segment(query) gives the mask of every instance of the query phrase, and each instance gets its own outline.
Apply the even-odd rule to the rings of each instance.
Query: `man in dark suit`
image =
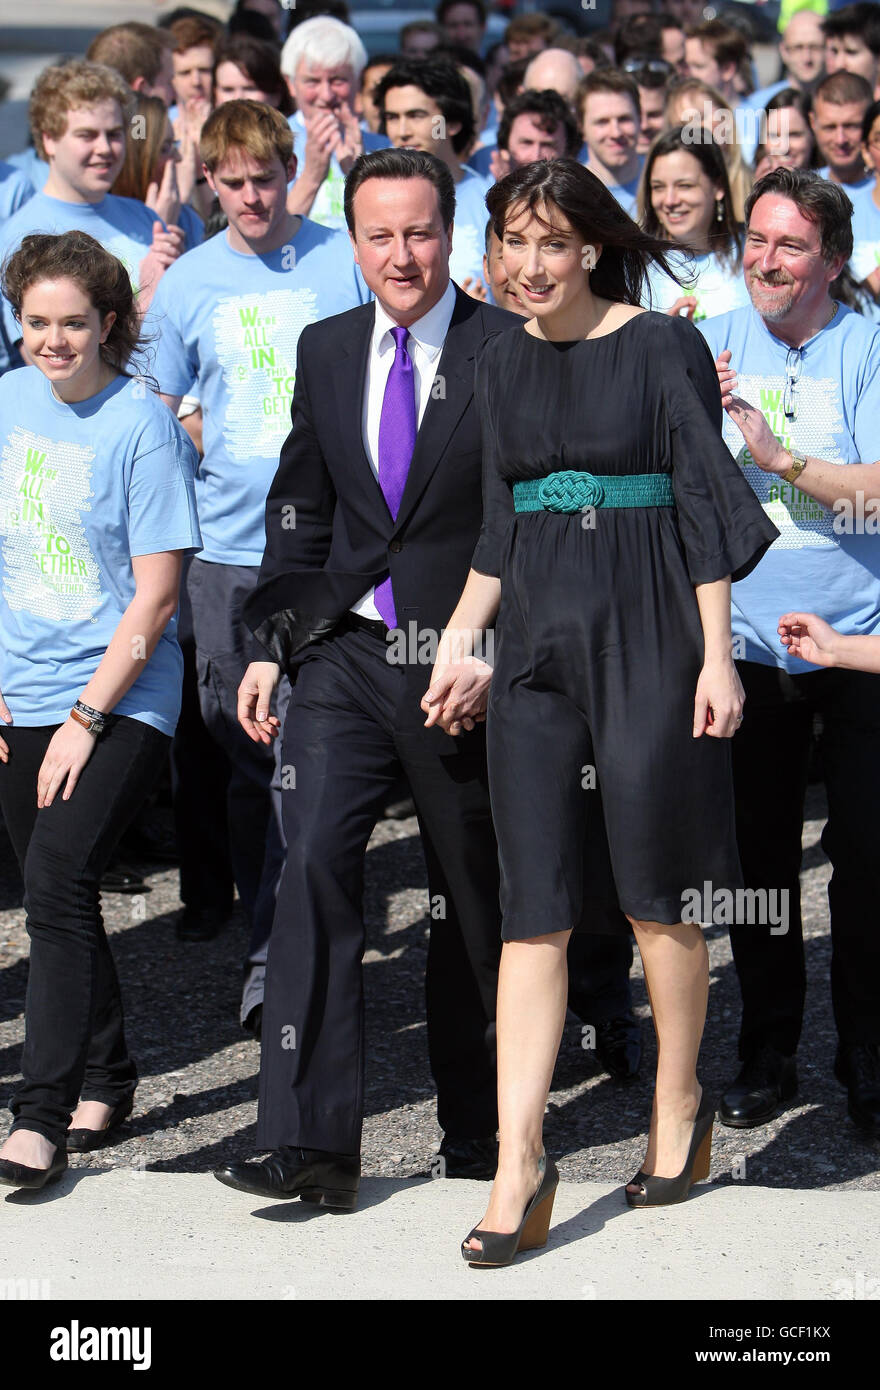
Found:
[[[269,949],[263,1024],[257,1147],[271,1152],[260,1162],[231,1163],[216,1173],[221,1182],[265,1197],[296,1197],[348,1209],[356,1204],[363,1107],[363,873],[367,843],[389,789],[402,768],[413,792],[427,865],[432,917],[426,980],[428,1037],[446,1176],[493,1176],[497,1120],[493,1025],[500,940],[496,849],[488,800],[483,725],[467,711],[481,709],[492,668],[478,660],[463,666],[457,688],[458,719],[426,723],[420,702],[430,679],[437,641],[464,585],[481,524],[481,441],[473,397],[474,353],[488,334],[520,323],[512,314],[466,297],[448,278],[455,199],[451,174],[436,156],[411,150],[382,150],[359,157],[346,181],[345,210],[355,255],[377,303],[308,326],[300,336],[290,432],[267,503],[266,549],[259,582],[243,615],[273,660],[251,665],[240,689],[239,718],[251,737],[267,742],[278,732],[268,701],[282,670],[295,682],[283,736],[284,829],[289,851]]]

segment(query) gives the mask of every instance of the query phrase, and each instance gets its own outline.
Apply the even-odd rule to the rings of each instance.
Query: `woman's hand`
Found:
[[[251,740],[269,746],[280,732],[280,720],[269,712],[272,695],[280,680],[282,670],[278,664],[271,662],[251,662],[239,686],[237,715],[239,723]]]
[[[683,295],[676,299],[666,312],[670,316],[685,316],[692,322],[696,310],[698,301],[694,295]],[[681,314],[684,309],[686,314]]]
[[[836,665],[836,647],[839,643],[840,634],[824,620],[812,613],[787,613],[779,619],[778,630],[782,644],[786,647],[791,655],[821,667],[832,667]]]
[[[705,663],[698,679],[695,700],[693,735],[696,739],[704,734],[716,738],[731,738],[742,722],[742,712],[745,700],[745,693],[732,657],[722,657]]]
[[[56,731],[48,746],[37,777],[37,807],[42,809],[51,805],[62,783],[66,783],[62,797],[65,801],[70,799],[81,774],[94,750],[96,738],[72,718],[68,718]]]
[[[420,702],[422,710],[426,713],[425,727],[429,728],[436,724],[453,737],[464,731],[472,731],[476,723],[485,721],[492,667],[475,656],[469,656],[452,663],[438,661],[433,668],[430,686]]]
[[[12,716],[1,693],[0,694],[0,718],[7,724],[12,724],[13,720]],[[0,737],[0,762],[8,763],[9,751],[8,745],[2,737]]]

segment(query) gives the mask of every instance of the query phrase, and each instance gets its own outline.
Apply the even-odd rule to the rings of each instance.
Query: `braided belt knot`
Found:
[[[555,512],[574,513],[586,507],[601,505],[604,497],[604,489],[598,478],[588,472],[560,471],[551,474],[542,479],[537,489],[537,497],[544,509]]]

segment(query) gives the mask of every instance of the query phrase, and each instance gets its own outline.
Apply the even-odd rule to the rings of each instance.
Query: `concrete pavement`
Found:
[[[833,1192],[702,1184],[678,1207],[640,1212],[627,1209],[619,1185],[564,1182],[557,1192],[549,1245],[504,1270],[469,1270],[456,1249],[484,1209],[488,1185],[467,1181],[365,1179],[356,1213],[331,1213],[297,1202],[268,1202],[222,1187],[208,1174],[163,1174],[128,1168],[105,1170],[78,1168],[41,1194],[13,1192],[0,1200],[0,1290],[8,1297],[72,1299],[432,1300],[566,1299],[855,1300],[880,1298],[880,1192]]]

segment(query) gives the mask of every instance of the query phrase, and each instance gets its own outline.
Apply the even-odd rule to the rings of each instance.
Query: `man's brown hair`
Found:
[[[200,153],[205,166],[213,173],[228,157],[231,151],[243,150],[260,163],[270,165],[277,157],[286,169],[293,153],[293,133],[285,118],[276,110],[253,100],[243,99],[223,103],[212,112],[203,126],[200,138]]]
[[[98,34],[87,49],[86,60],[116,69],[130,85],[140,76],[152,85],[160,73],[164,53],[173,50],[174,40],[167,32],[143,23],[132,21],[111,26]]]

